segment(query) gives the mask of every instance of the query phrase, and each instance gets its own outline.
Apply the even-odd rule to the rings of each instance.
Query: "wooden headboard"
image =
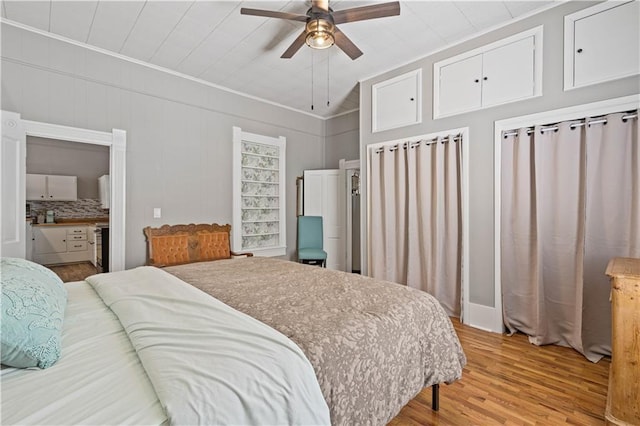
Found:
[[[147,247],[147,265],[160,267],[223,259],[229,259],[235,256],[253,256],[253,253],[234,253],[230,248],[230,225],[208,224],[190,224],[186,225],[164,225],[159,228],[145,227],[143,231],[146,237]]]

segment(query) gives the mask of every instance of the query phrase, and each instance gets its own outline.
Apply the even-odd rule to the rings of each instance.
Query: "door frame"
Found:
[[[110,259],[109,271],[120,271],[125,269],[125,245],[126,189],[126,130],[114,129],[110,132],[106,132],[21,119],[26,147],[26,136],[38,137],[105,146],[109,147],[110,155],[109,175],[111,187],[110,191],[111,203],[109,213],[110,241],[109,251]],[[24,210],[26,200],[22,199],[21,204]],[[22,175],[22,181],[26,180],[26,175]]]
[[[345,205],[346,209],[345,228],[345,272],[353,272],[353,240],[352,236],[353,220],[353,209],[351,199],[351,193],[352,189],[351,182],[351,178],[355,170],[360,171],[360,160],[349,160],[341,159],[339,162],[339,169],[344,173],[345,185]],[[362,238],[358,242],[362,249]],[[362,228],[360,234],[362,236]],[[361,217],[362,215],[362,208],[361,210]],[[362,220],[360,222],[362,225]]]
[[[461,239],[462,243],[461,290],[461,308],[460,319],[462,323],[482,328],[476,325],[478,323],[477,316],[470,301],[470,266],[469,199],[469,154],[470,134],[469,127],[463,127],[446,130],[366,145],[365,150],[366,162],[366,172],[361,168],[361,208],[363,208],[361,222],[362,229],[361,238],[363,242],[362,247],[367,251],[361,255],[363,273],[369,276],[369,258],[370,250],[368,244],[371,220],[371,209],[370,205],[371,193],[370,175],[371,165],[370,151],[384,146],[401,144],[411,140],[434,139],[454,134],[460,134],[463,140],[462,149],[461,173],[462,197],[461,203],[462,219],[462,234]],[[362,190],[364,182],[366,190]]]

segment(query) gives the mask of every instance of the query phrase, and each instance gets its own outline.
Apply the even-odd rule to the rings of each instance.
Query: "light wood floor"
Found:
[[[79,263],[69,264],[50,266],[46,266],[50,269],[60,277],[63,282],[80,281],[91,275],[97,274],[97,269],[89,262],[81,262]]]
[[[398,416],[390,422],[388,426],[411,425],[603,425],[610,359],[606,358],[595,365],[572,349],[556,346],[537,347],[529,343],[526,336],[519,334],[509,336],[486,332],[460,324],[458,320],[453,321],[468,360],[462,379],[450,385],[440,385],[440,412],[431,411],[431,389],[427,388],[405,406]]]

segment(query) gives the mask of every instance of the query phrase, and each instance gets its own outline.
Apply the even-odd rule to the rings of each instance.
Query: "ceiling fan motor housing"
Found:
[[[335,42],[334,34],[335,28],[333,18],[331,14],[332,10],[330,8],[328,12],[322,11],[314,11],[312,7],[307,11],[308,19],[305,27],[306,31],[305,43],[310,47],[317,49],[323,49],[331,47]]]

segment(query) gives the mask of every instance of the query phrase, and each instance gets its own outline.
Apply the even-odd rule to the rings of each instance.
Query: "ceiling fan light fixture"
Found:
[[[330,47],[335,43],[334,32],[335,28],[334,24],[327,20],[320,18],[312,20],[306,23],[306,34],[305,43],[310,47],[316,49],[325,49]]]

